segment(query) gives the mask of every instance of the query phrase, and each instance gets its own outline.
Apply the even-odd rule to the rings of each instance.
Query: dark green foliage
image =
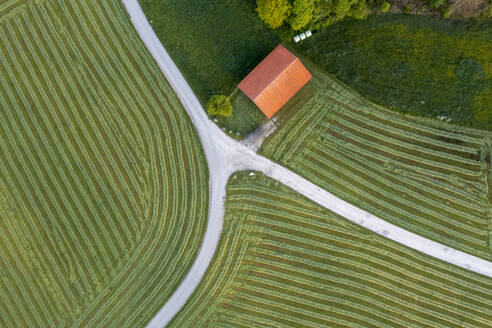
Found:
[[[456,6],[454,5],[450,5],[448,6],[442,10],[442,17],[445,19],[449,19],[451,15],[452,15],[456,8]]]
[[[492,18],[492,1],[489,1],[489,3],[488,7],[485,11],[481,13],[479,17],[483,19]]]
[[[381,7],[381,9],[380,9],[382,13],[386,13],[390,8],[391,5],[388,2],[384,2]]]
[[[212,115],[219,115],[224,117],[228,117],[232,115],[232,106],[230,98],[224,95],[215,95],[211,96],[207,104],[207,112]]]
[[[302,43],[297,46],[298,50],[317,62],[331,73],[366,97],[378,103],[404,112],[422,116],[445,119],[459,124],[492,130],[492,72],[489,67],[492,60],[492,22],[474,25],[421,16],[385,15],[371,17],[362,23],[354,20],[336,24],[314,35],[313,42]]]
[[[434,10],[438,9],[445,5],[447,1],[445,0],[429,0],[429,4],[431,9]]]
[[[403,11],[402,9],[403,14],[407,15],[410,14],[411,10],[411,9],[410,7],[406,5],[405,7],[404,5]]]
[[[273,29],[275,29],[281,26],[290,14],[291,5],[288,0],[257,0],[257,6],[256,10],[259,16],[267,25]]]
[[[312,20],[315,8],[314,5],[314,0],[294,0],[292,7],[292,11],[291,15],[288,20],[288,22],[292,28],[292,29],[296,31],[301,29],[308,25],[308,23]]]
[[[364,19],[369,15],[370,11],[365,0],[361,0],[363,1],[358,1],[352,9],[350,16],[356,19]]]
[[[367,17],[369,10],[367,9],[366,0],[315,0],[315,13],[313,21],[313,27],[325,27],[341,20],[347,16],[359,19]]]

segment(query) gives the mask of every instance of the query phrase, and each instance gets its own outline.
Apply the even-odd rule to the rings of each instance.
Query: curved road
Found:
[[[137,0],[122,0],[136,30],[169,82],[191,118],[198,133],[207,159],[210,172],[210,199],[208,225],[200,251],[190,270],[173,295],[146,327],[164,327],[179,311],[198,285],[210,263],[217,247],[223,224],[225,188],[229,177],[233,172],[241,170],[257,170],[272,178],[277,180],[326,208],[374,232],[426,254],[486,276],[492,277],[492,263],[425,238],[400,228],[385,221],[338,198],[287,169],[257,154],[242,144],[228,137],[214,124],[209,120],[197,98],[160,42],[146,18]]]

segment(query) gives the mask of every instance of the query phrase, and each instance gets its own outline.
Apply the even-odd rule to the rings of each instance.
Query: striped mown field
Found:
[[[171,322],[170,327],[383,327],[489,327],[492,320],[492,279],[463,269],[417,252],[362,228],[322,208],[275,181],[258,174],[249,178],[244,171],[232,177],[228,186],[225,225],[217,253],[201,283],[186,305]]]
[[[300,97],[307,99],[295,109],[295,114],[263,144],[262,153],[345,200],[407,230],[488,260],[492,260],[492,192],[490,188],[492,181],[491,163],[492,133],[458,127],[449,124],[402,115],[371,103],[320,70],[315,66],[306,62],[314,77],[304,92],[310,92],[309,97],[301,92]]]
[[[171,295],[188,270],[198,251],[205,228],[208,209],[208,172],[204,156],[192,124],[171,88],[136,33],[119,1],[81,0],[16,0],[0,1],[0,327],[143,327]]]

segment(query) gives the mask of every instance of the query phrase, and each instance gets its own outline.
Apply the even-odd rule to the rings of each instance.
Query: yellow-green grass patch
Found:
[[[0,310],[0,327],[132,327],[145,325],[170,296],[186,273],[197,254],[206,225],[208,202],[208,174],[205,159],[195,131],[182,106],[134,30],[121,4],[116,1],[83,0],[79,1],[55,0],[51,1],[13,1],[0,3],[0,10],[17,4],[19,9],[0,19],[0,154]]]

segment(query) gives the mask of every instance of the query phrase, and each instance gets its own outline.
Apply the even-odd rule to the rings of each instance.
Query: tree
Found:
[[[431,10],[435,10],[445,5],[447,1],[445,0],[430,0],[429,3]]]
[[[313,17],[314,10],[315,8],[314,4],[314,0],[294,0],[292,7],[292,13],[287,22],[291,25],[292,29],[296,31],[301,29],[308,25]]]
[[[381,9],[380,9],[382,13],[386,13],[390,8],[391,5],[388,2],[384,2],[381,7]]]
[[[338,0],[334,2],[335,4],[334,11],[333,9],[335,16],[335,20],[337,21],[341,20],[350,13],[353,6],[357,4],[358,0]]]
[[[218,115],[226,117],[228,117],[232,115],[232,105],[229,97],[228,97],[224,95],[215,95],[211,96],[207,104],[207,112],[210,114],[214,115]]]
[[[366,18],[369,13],[369,9],[367,7],[366,0],[315,0],[314,18],[311,23],[313,25],[317,27],[325,27],[336,22],[341,20],[347,16],[350,16],[359,19]]]
[[[289,16],[291,7],[289,0],[257,0],[257,6],[256,11],[258,12],[259,16],[267,25],[273,29],[275,29],[281,26],[287,18]]]
[[[370,12],[367,6],[366,0],[359,0],[352,8],[352,10],[350,14],[350,16],[356,19],[364,19],[368,16]]]

